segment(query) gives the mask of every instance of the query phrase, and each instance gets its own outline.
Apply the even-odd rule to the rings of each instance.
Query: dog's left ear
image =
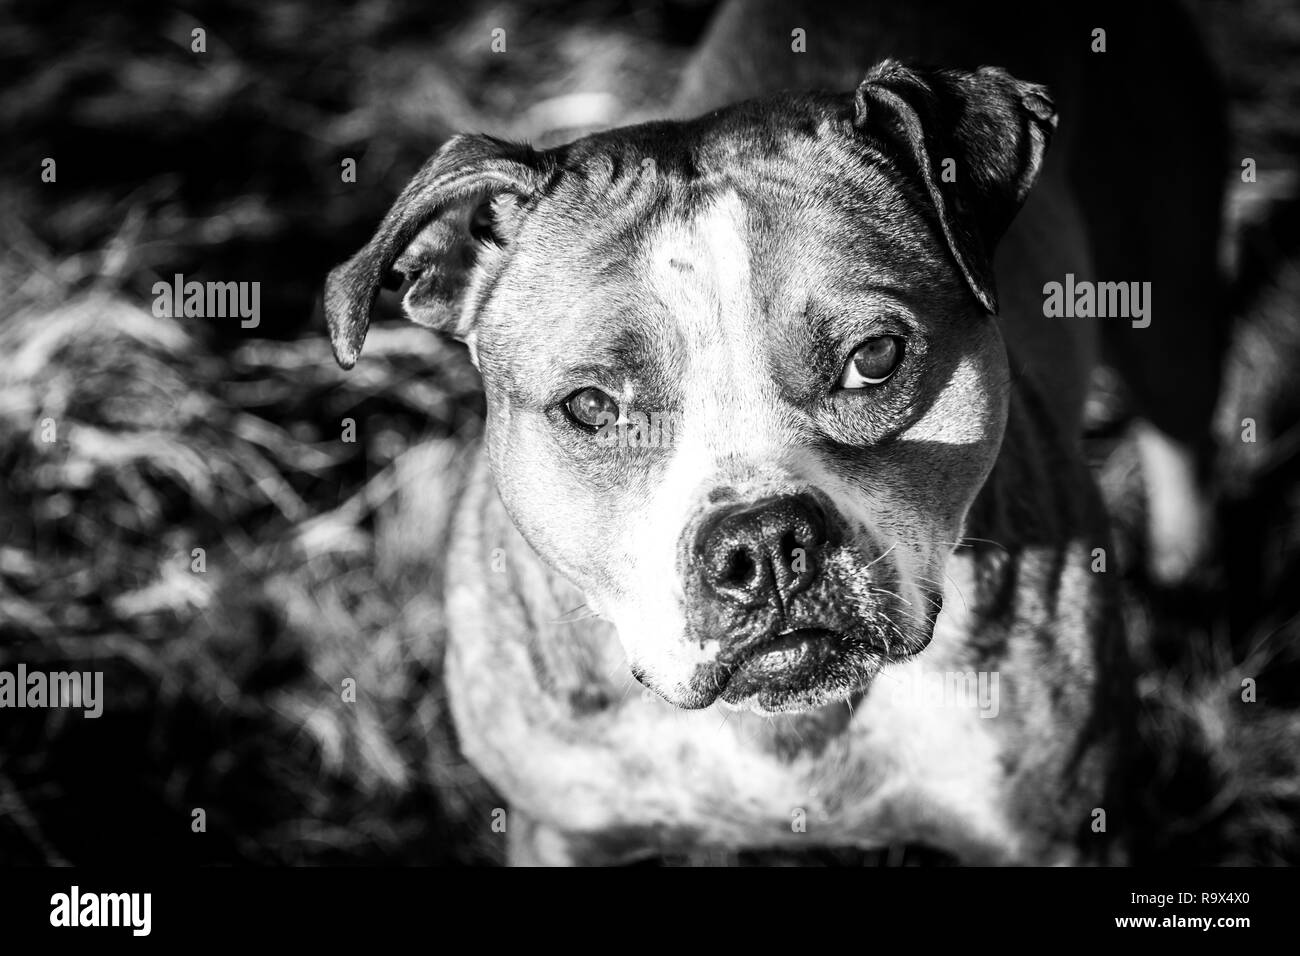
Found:
[[[918,175],[934,207],[945,240],[973,294],[988,313],[997,313],[997,296],[992,265],[993,251],[1035,182],[1057,117],[1053,103],[1045,87],[1020,81],[999,68],[983,67],[973,72],[913,69],[886,59],[869,73],[856,91],[854,126]],[[945,168],[956,174],[945,182]]]
[[[451,138],[423,167],[401,193],[367,245],[346,262],[331,271],[326,282],[324,306],[335,357],[344,369],[354,366],[368,330],[371,312],[380,287],[397,288],[403,276],[412,283],[402,302],[409,318],[418,323],[462,338],[470,331],[463,326],[465,298],[473,277],[493,248],[507,245],[522,220],[522,209],[544,186],[553,165],[547,155],[528,146],[479,135],[464,135]]]

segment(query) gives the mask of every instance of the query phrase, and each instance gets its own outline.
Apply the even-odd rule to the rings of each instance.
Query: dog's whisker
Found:
[[[565,612],[558,618],[543,621],[543,623],[552,624],[560,624],[575,623],[580,621],[593,619],[599,616],[584,602]],[[575,613],[586,609],[587,613],[576,617],[572,617]]]
[[[1011,550],[1004,544],[995,540],[981,537],[966,536],[962,538],[962,543],[972,543],[987,544],[997,548],[1009,554]]]
[[[960,586],[948,571],[944,570],[944,577],[954,588],[962,602],[965,610],[969,611],[970,607]],[[916,577],[918,582],[933,588],[942,594],[945,589],[942,582],[927,576],[918,574]],[[922,591],[923,596],[928,600],[938,609],[942,609],[942,603],[929,598]]]
[[[952,584],[963,604],[963,609],[969,612],[970,608],[969,604],[960,585],[945,570],[945,577],[948,582]]]
[[[868,593],[882,595],[894,598],[909,607],[914,607],[914,602],[904,597],[900,594],[894,591],[874,585],[868,587]]]
[[[925,592],[925,588],[932,589],[942,595],[945,590],[944,584],[937,579],[918,572],[915,577],[917,583],[924,586],[920,592],[922,596],[937,608],[941,608],[942,602],[930,598]],[[945,569],[944,576],[961,594],[958,584]],[[961,599],[965,600],[963,595]]]
[[[873,586],[869,589],[869,593],[873,593],[883,594],[894,598],[911,608],[916,607],[914,602],[893,591]],[[937,610],[942,610],[942,602],[932,598],[923,591],[919,592],[922,599],[924,600]],[[927,583],[933,586],[937,586],[935,582],[927,581],[918,577],[918,580],[922,583]]]
[[[626,680],[620,703],[626,702],[629,692],[633,689],[636,682],[629,674]]]
[[[882,560],[896,548],[899,542],[895,541],[889,548],[876,558],[874,559],[865,566],[864,570],[868,570],[877,563]]]

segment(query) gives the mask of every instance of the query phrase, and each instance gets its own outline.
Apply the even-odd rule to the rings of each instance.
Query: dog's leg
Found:
[[[1145,316],[1099,318],[1104,355],[1126,381],[1139,414],[1150,424],[1139,429],[1138,445],[1148,492],[1149,571],[1158,582],[1173,585],[1185,580],[1203,559],[1212,540],[1211,511],[1206,484],[1212,453],[1210,429],[1227,335],[1218,256],[1227,145],[1223,99],[1210,64],[1191,25],[1176,9],[1153,10],[1134,8],[1112,38],[1112,51],[1086,59],[1082,78],[1088,90],[1071,178],[1091,235],[1097,281],[1150,282]]]
[[[573,843],[560,831],[516,810],[511,808],[507,832],[507,862],[512,866],[571,866],[580,864]]]
[[[1135,438],[1146,491],[1146,504],[1149,572],[1159,584],[1176,585],[1186,580],[1205,559],[1213,539],[1213,508],[1205,483],[1205,457],[1192,442],[1180,441],[1147,420],[1137,423]]]

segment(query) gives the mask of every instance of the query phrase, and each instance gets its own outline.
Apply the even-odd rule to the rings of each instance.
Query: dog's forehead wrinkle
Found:
[[[593,133],[555,150],[557,163],[564,172],[579,174],[605,184],[638,176],[646,159],[654,160],[658,171],[683,178],[700,178],[753,163],[755,155],[770,156],[788,149],[797,149],[807,142],[848,141],[855,137],[850,134],[851,100],[843,94],[787,93],[737,103],[692,119],[659,120]]]

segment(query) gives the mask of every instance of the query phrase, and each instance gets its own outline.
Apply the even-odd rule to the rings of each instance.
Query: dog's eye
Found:
[[[851,355],[841,375],[839,386],[844,389],[859,389],[880,384],[887,380],[900,364],[903,353],[903,345],[900,339],[894,336],[877,336],[866,340]]]
[[[601,390],[593,387],[589,387],[574,393],[562,404],[570,419],[584,428],[595,429],[612,424],[618,420],[619,408],[614,398]]]

